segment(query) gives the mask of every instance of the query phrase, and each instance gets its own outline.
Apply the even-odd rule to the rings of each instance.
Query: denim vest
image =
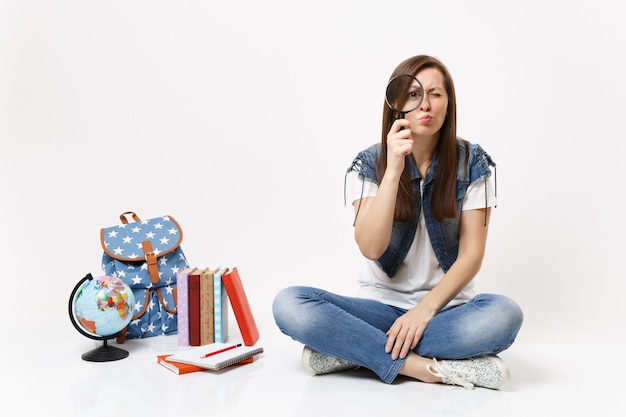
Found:
[[[457,139],[458,160],[456,196],[457,202],[457,214],[455,218],[447,218],[440,222],[432,216],[431,205],[437,160],[435,155],[423,184],[423,197],[420,191],[420,185],[421,175],[413,159],[407,156],[405,162],[412,181],[413,196],[416,203],[414,219],[410,222],[400,222],[394,221],[389,245],[383,254],[376,262],[390,278],[394,276],[407,254],[413,242],[417,228],[420,211],[423,207],[426,227],[435,254],[444,272],[450,268],[458,256],[460,222],[463,200],[469,186],[492,174],[489,166],[496,166],[490,156],[477,144],[470,143]],[[378,163],[381,145],[378,143],[360,152],[353,161],[347,172],[358,171],[359,178],[379,184],[378,171]],[[466,170],[465,163],[466,151],[470,152]],[[467,151],[464,142],[469,145]]]

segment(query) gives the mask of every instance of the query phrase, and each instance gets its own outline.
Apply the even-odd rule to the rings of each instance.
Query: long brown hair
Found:
[[[431,209],[434,217],[439,221],[448,218],[456,217],[457,212],[456,201],[456,177],[458,161],[456,135],[456,101],[455,90],[452,78],[444,64],[434,57],[423,55],[419,55],[407,59],[398,65],[389,79],[401,74],[409,74],[415,76],[422,70],[426,68],[435,68],[442,73],[448,98],[447,115],[440,130],[440,136],[434,152],[437,160]],[[409,171],[406,165],[400,180],[394,216],[395,221],[412,221],[414,213],[414,203]],[[387,134],[398,115],[385,104],[383,112],[382,129],[382,142],[380,159],[378,162],[379,178],[382,178],[387,166]],[[412,158],[411,154],[406,158]]]

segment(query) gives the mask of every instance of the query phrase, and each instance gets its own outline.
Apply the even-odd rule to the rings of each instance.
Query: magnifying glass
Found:
[[[408,74],[400,74],[391,79],[387,85],[386,94],[386,103],[392,111],[399,112],[399,118],[403,119],[406,114],[418,108],[423,101],[424,91],[422,84],[416,77]]]

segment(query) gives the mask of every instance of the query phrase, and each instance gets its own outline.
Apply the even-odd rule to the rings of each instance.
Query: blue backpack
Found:
[[[189,265],[180,245],[183,237],[181,226],[169,215],[142,221],[133,211],[120,214],[121,225],[101,228],[100,238],[103,250],[102,265],[105,275],[114,276],[124,281],[133,290],[135,301],[134,314],[130,323],[117,338],[117,343],[122,343],[127,339],[177,334],[177,272]],[[132,222],[128,221],[127,215],[132,217]]]

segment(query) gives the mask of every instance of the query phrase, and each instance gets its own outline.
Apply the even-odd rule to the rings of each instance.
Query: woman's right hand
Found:
[[[399,182],[405,165],[405,156],[412,152],[413,142],[409,122],[404,119],[397,119],[393,124],[387,136],[387,166],[383,177],[378,185],[378,191],[375,197],[364,198],[355,202],[355,238],[361,252],[367,259],[376,260],[381,256],[389,245],[392,229]]]
[[[409,120],[404,119],[397,119],[394,122],[387,136],[387,163],[386,172],[390,173],[391,172],[399,176],[403,171],[405,163],[405,156],[411,154],[413,145],[413,141],[411,133]]]

